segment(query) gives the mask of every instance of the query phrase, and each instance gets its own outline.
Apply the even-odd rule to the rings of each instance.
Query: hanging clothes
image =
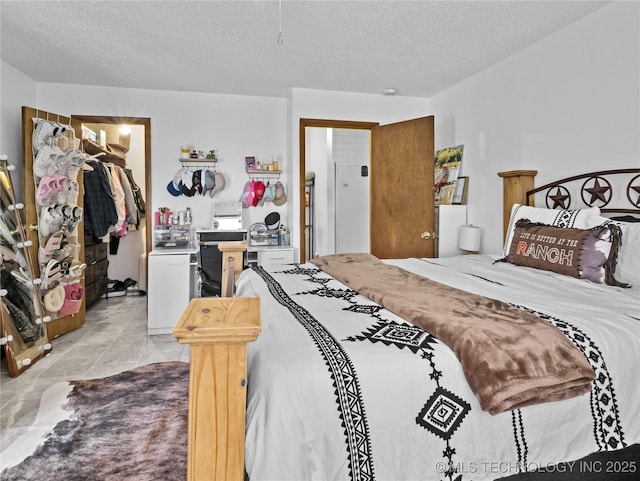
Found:
[[[112,230],[118,221],[118,216],[107,170],[101,162],[95,161],[87,161],[86,162],[93,170],[83,170],[84,184],[84,231],[91,234],[96,238],[103,238]]]
[[[124,194],[124,196],[126,215],[127,230],[135,230],[139,223],[137,206],[136,206],[132,188],[128,178],[124,171],[121,167],[117,166],[118,175]]]
[[[113,196],[118,219],[114,229],[111,232],[120,237],[124,236],[126,232],[126,217],[125,194],[118,176],[117,166],[111,163],[105,165],[109,175],[109,181]]]
[[[138,222],[145,217],[146,213],[146,204],[140,188],[136,183],[131,169],[125,168],[124,171],[128,179],[132,189],[137,210],[138,218]]]

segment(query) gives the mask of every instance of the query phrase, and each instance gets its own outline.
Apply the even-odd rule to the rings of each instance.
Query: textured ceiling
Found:
[[[593,1],[281,1],[283,44],[277,45],[279,26],[279,1],[30,1],[0,0],[1,59],[37,81],[139,88],[286,97],[292,87],[380,94],[385,88],[395,87],[400,95],[428,97],[482,70],[609,3]]]

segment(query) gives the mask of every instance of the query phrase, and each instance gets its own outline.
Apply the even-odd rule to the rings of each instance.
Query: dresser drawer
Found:
[[[97,262],[94,266],[93,278],[93,282],[96,282],[103,278],[106,278],[107,276],[109,262],[105,259]]]
[[[96,249],[97,245],[92,245],[88,246],[85,246],[85,260],[84,262],[88,265],[86,266],[90,266],[96,262]]]
[[[98,261],[109,258],[108,257],[108,250],[109,244],[107,243],[102,243],[94,245],[95,251],[95,259]]]
[[[93,265],[88,265],[86,269],[85,270],[85,284],[88,285],[93,283],[95,279],[95,264],[91,264]]]
[[[293,263],[294,259],[293,248],[288,248],[283,248],[265,250],[258,250],[258,265],[269,264],[286,264]]]

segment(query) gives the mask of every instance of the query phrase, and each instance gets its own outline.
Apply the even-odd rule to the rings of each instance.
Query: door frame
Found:
[[[300,255],[299,257],[301,264],[307,260],[306,246],[305,201],[306,167],[306,127],[332,128],[341,129],[358,129],[371,131],[373,128],[379,126],[378,122],[349,121],[320,119],[300,118],[299,125],[299,198],[300,206],[299,204],[300,244]]]
[[[84,115],[70,115],[71,119],[84,123],[124,124],[144,126],[145,146],[145,203],[148,209],[151,204],[151,119],[142,117],[106,116]],[[146,230],[145,241],[145,253],[148,254],[152,249],[152,237],[153,233],[152,216],[148,211],[145,215],[145,226]],[[148,263],[145,263],[146,267],[148,270]]]

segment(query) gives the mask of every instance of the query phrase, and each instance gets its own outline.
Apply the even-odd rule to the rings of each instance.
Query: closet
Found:
[[[136,260],[146,252],[144,245],[144,220],[146,208],[143,192],[136,179],[141,177],[140,173],[134,174],[130,164],[137,166],[142,162],[138,149],[130,155],[132,136],[135,145],[143,138],[138,127],[120,124],[83,122],[83,149],[93,160],[86,162],[93,170],[84,172],[85,194],[85,261],[88,267],[85,278],[87,307],[102,297],[117,297],[128,294],[129,288],[137,285],[139,274]],[[113,200],[108,202],[112,194]]]

